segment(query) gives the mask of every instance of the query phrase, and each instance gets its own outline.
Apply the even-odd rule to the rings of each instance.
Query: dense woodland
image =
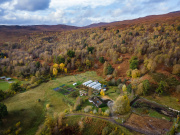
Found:
[[[1,64],[0,68],[1,74],[8,74],[10,75],[24,78],[32,76],[36,74],[45,75],[53,73],[53,63],[59,64],[64,63],[67,70],[69,72],[76,69],[81,70],[92,68],[98,68],[99,64],[97,62],[101,56],[107,61],[113,64],[118,64],[122,62],[123,58],[122,54],[128,54],[138,57],[138,65],[142,65],[137,67],[140,71],[142,68],[142,74],[144,74],[147,70],[151,71],[155,71],[160,64],[162,68],[167,67],[169,72],[177,75],[179,74],[180,54],[180,20],[177,20],[173,23],[168,23],[139,24],[133,25],[129,27],[118,29],[118,27],[113,28],[111,27],[104,27],[88,29],[83,29],[75,30],[64,32],[58,32],[47,36],[46,33],[43,33],[29,36],[22,40],[18,43],[4,43],[1,49],[1,58],[0,62]]]

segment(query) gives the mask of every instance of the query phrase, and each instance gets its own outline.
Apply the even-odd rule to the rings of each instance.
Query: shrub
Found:
[[[150,85],[149,80],[145,80],[141,83],[143,83],[143,95],[146,95],[149,89],[150,89]]]
[[[137,69],[139,61],[138,60],[137,56],[132,56],[130,60],[129,61],[130,65],[130,69]]]
[[[46,109],[49,109],[50,108],[50,104],[46,104]]]
[[[97,114],[97,110],[95,108],[93,111],[93,114]]]
[[[121,79],[118,79],[117,81],[117,85],[118,85],[122,82]]]
[[[75,52],[72,50],[68,50],[67,55],[72,58],[75,56]]]
[[[92,106],[87,106],[84,108],[84,112],[87,113],[91,111],[92,110]]]
[[[65,58],[64,58],[60,56],[57,57],[57,62],[58,64],[63,63],[65,63]]]
[[[130,111],[130,104],[129,100],[127,96],[119,96],[114,103],[112,109],[114,112],[115,113],[120,114],[124,114]]]
[[[102,131],[102,135],[109,135],[110,131],[109,127],[104,127]]]
[[[105,116],[109,116],[110,114],[110,110],[108,108],[104,113]]]
[[[112,74],[114,70],[114,68],[109,64],[107,68],[107,74]]]
[[[30,82],[32,84],[36,82],[37,80],[38,79],[34,76],[32,76]]]
[[[16,92],[26,90],[20,86],[20,82],[14,82],[16,83],[11,83],[10,88],[9,89]]]
[[[180,24],[177,28],[178,31],[180,31]]]
[[[95,47],[88,47],[87,49],[89,53],[90,51],[92,55],[94,48]]]
[[[173,70],[172,73],[175,74],[180,74],[180,64],[177,64],[173,66]]]
[[[132,76],[132,69],[130,69],[126,71],[127,76],[130,77]]]
[[[8,113],[6,105],[5,105],[2,103],[0,103],[0,120],[7,115],[8,115]]]
[[[83,121],[79,121],[78,123],[81,133],[84,128],[84,125]]]
[[[117,75],[118,73],[116,69],[113,71],[113,76],[116,77],[117,77]]]
[[[130,93],[132,92],[132,85],[130,83],[127,87],[127,92]]]
[[[136,94],[138,95],[142,95],[143,93],[143,83],[140,83],[137,88]]]
[[[118,86],[119,89],[121,90],[124,84],[122,83],[121,82]]]
[[[130,64],[130,69],[137,69],[138,65],[138,60],[132,60],[132,62]]]
[[[159,85],[158,83],[158,88],[156,90],[157,93],[162,94],[163,94],[163,93],[167,86],[167,83],[163,81],[160,81]]]
[[[132,71],[132,78],[135,78],[140,77],[140,71],[137,69],[136,69]]]

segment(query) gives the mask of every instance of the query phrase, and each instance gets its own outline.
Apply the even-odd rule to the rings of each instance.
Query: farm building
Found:
[[[4,80],[8,81],[12,80],[12,78],[7,78]]]
[[[1,78],[0,76],[0,79],[6,79],[6,76],[2,76]]]
[[[100,91],[102,88],[102,84],[97,81],[94,81],[94,82],[91,80],[88,81],[83,83],[82,85],[87,86],[85,87],[89,87],[96,90]],[[105,91],[106,91],[106,89],[102,89]]]
[[[104,103],[104,102],[100,97],[96,96],[89,98],[89,102],[92,102],[96,107],[100,108],[106,106],[108,104]]]

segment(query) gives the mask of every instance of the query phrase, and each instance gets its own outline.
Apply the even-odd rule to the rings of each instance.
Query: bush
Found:
[[[132,76],[132,69],[130,69],[126,71],[127,76],[130,77]]]
[[[95,108],[93,111],[93,114],[97,114],[97,110]]]
[[[11,84],[9,89],[16,92],[26,90],[20,86],[20,82],[16,82]]]
[[[64,58],[60,56],[57,57],[57,62],[58,64],[63,63],[65,63],[65,58]],[[55,61],[55,63],[56,63],[56,62]]]
[[[127,92],[130,93],[132,92],[132,85],[130,83],[127,87]]]
[[[138,60],[132,60],[132,62],[130,64],[130,69],[137,69],[138,65]]]
[[[92,111],[92,106],[87,106],[84,108],[84,112],[87,113],[91,111]]]
[[[121,79],[118,79],[117,81],[117,85],[120,85],[118,84],[122,83]]]
[[[172,73],[175,74],[180,74],[180,64],[177,64],[173,66],[173,70]]]
[[[180,24],[177,28],[178,31],[180,31]]]
[[[142,95],[143,93],[143,83],[140,83],[137,88],[136,94],[138,95]]]
[[[119,96],[114,103],[112,109],[114,113],[120,114],[124,114],[130,111],[130,102],[127,96]]]
[[[89,53],[90,51],[92,55],[94,48],[95,47],[88,47],[87,49]]]
[[[166,90],[167,84],[167,83],[163,81],[160,81],[159,85],[158,83],[158,88],[156,90],[157,93],[162,94],[163,94],[164,90]]]
[[[104,127],[102,131],[102,135],[109,135],[110,131],[109,127]]]
[[[137,69],[136,69],[132,71],[132,78],[135,78],[140,77],[140,71]]]
[[[49,109],[51,105],[50,104],[46,104],[46,109]]]
[[[138,60],[137,56],[132,56],[130,60],[129,61],[130,65],[130,69],[137,69],[139,61]]]
[[[32,76],[30,82],[32,84],[36,82],[37,80],[38,79],[34,76]]]
[[[146,95],[149,89],[150,89],[150,85],[149,80],[145,80],[141,83],[143,83],[143,95]]]
[[[110,114],[110,110],[108,108],[104,113],[105,116],[109,116]]]
[[[5,105],[2,103],[0,103],[0,120],[6,116],[7,114],[8,116],[8,113],[6,105]]]
[[[75,52],[72,50],[68,50],[67,55],[72,58],[75,56]]]
[[[104,63],[105,61],[104,57],[100,57],[99,60],[101,63]]]
[[[119,89],[121,90],[124,84],[122,83],[121,82],[118,86]]]
[[[114,70],[114,68],[109,64],[107,68],[107,74],[112,74]]]

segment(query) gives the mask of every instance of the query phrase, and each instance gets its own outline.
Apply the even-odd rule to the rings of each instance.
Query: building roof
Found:
[[[13,78],[6,78],[6,80],[11,80]]]
[[[99,97],[95,96],[89,99],[90,102],[94,102],[92,103],[97,107],[98,107],[103,104],[103,100]]]
[[[5,79],[6,77],[7,76],[4,76],[0,77],[0,79]]]

